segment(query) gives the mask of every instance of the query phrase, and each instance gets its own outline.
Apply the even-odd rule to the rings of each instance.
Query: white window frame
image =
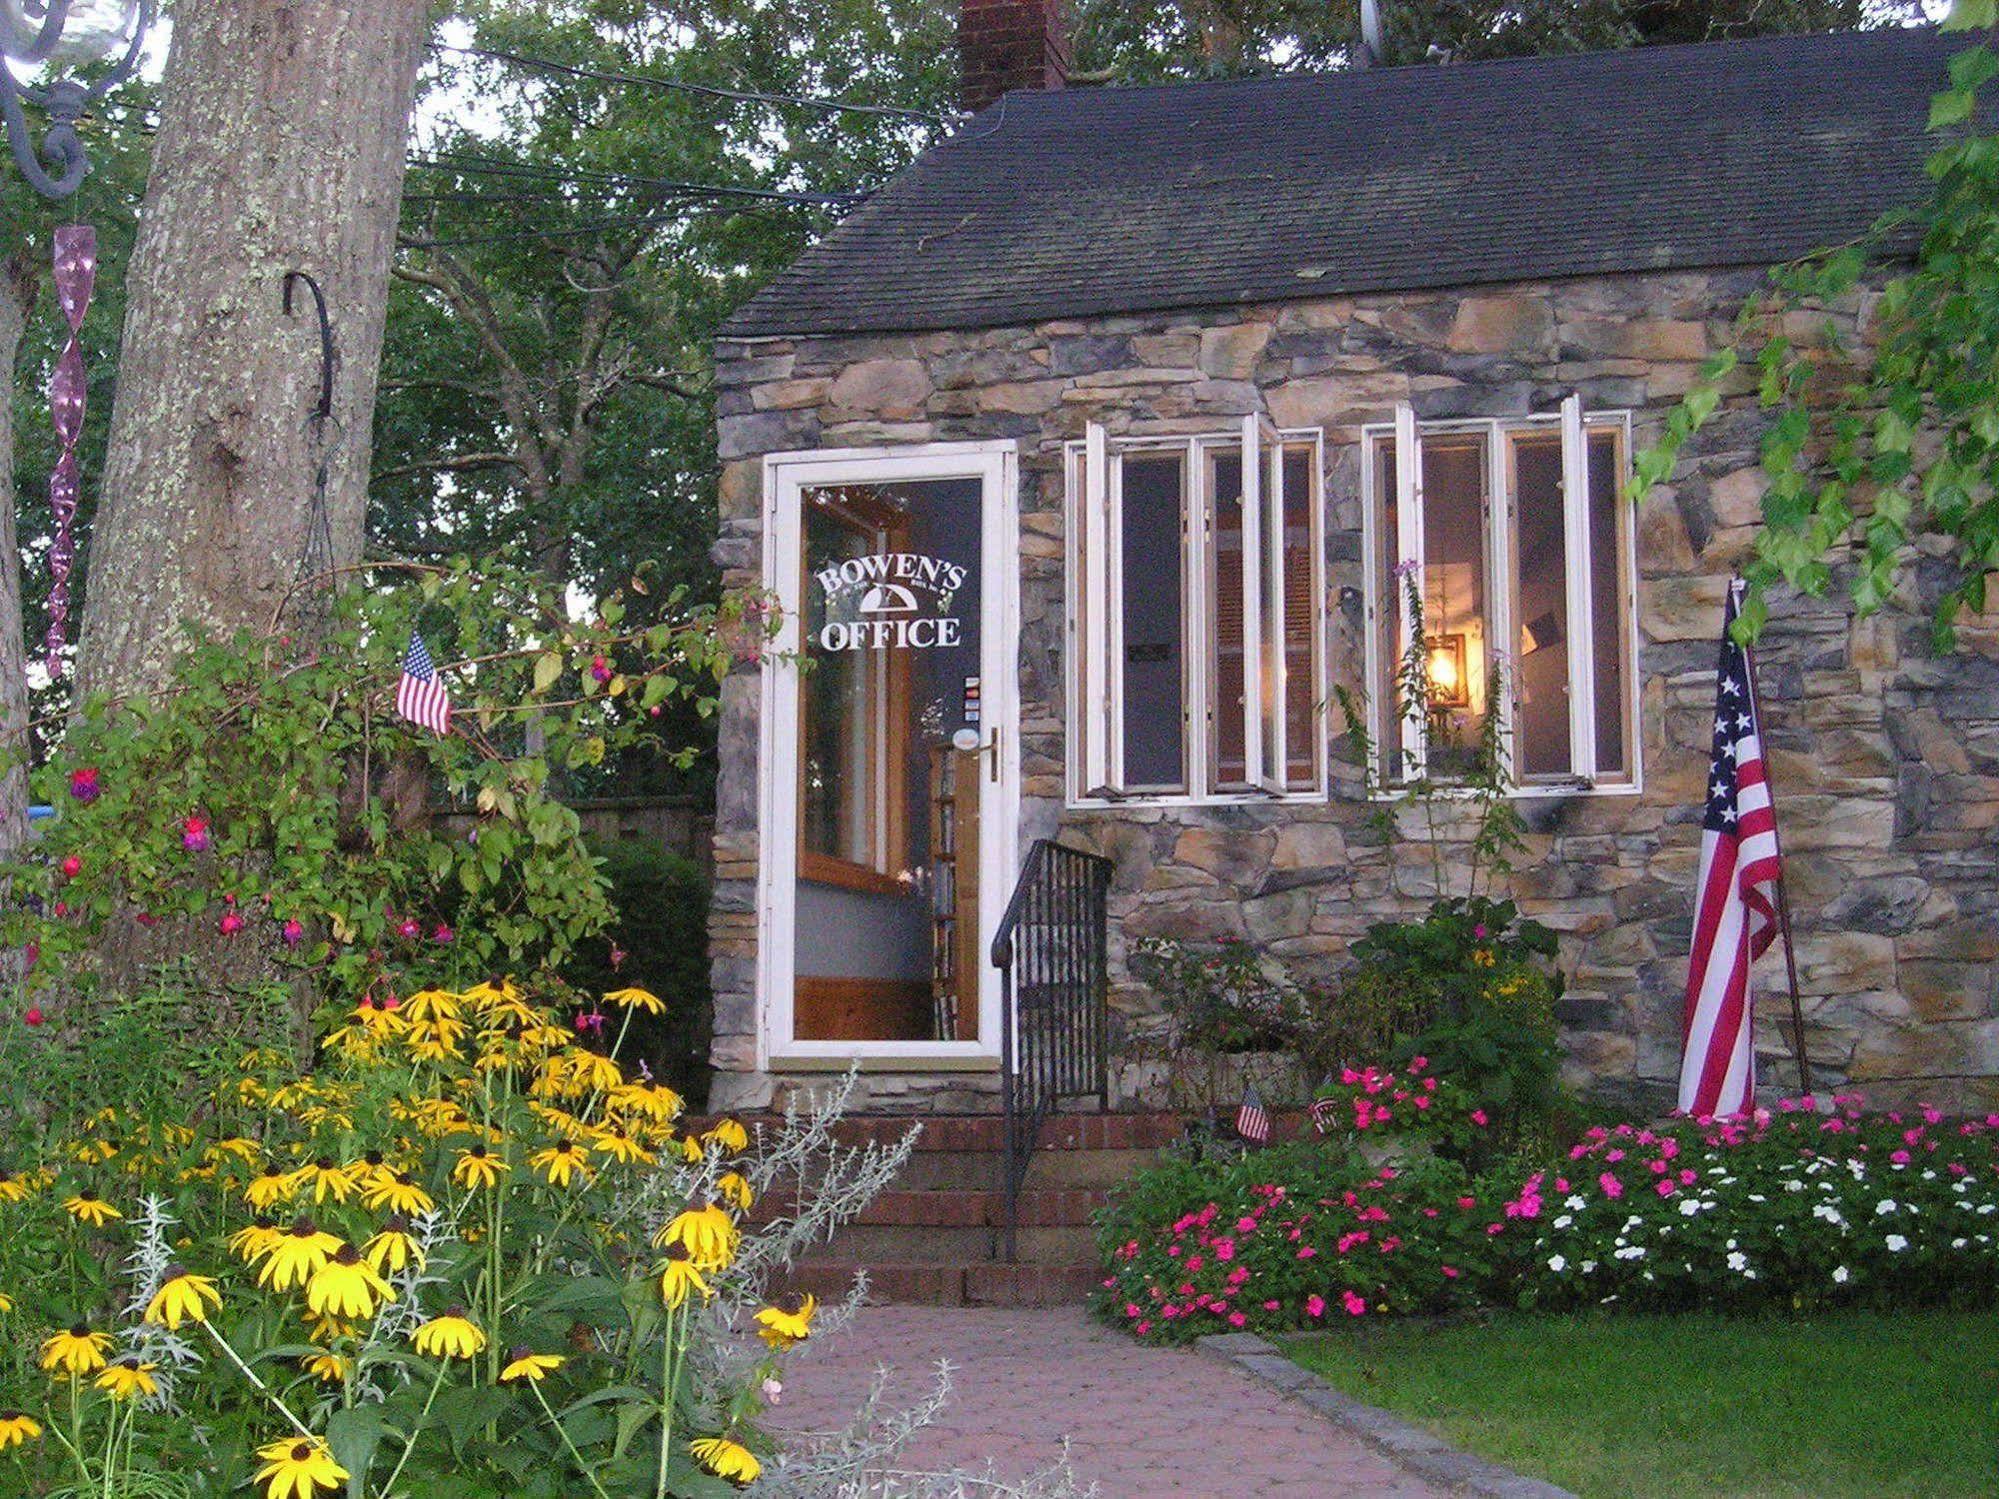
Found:
[[[1397,404],[1392,422],[1367,424],[1361,428],[1363,547],[1366,564],[1365,678],[1371,698],[1377,697],[1384,670],[1380,633],[1385,608],[1398,623],[1397,651],[1406,651],[1408,624],[1396,593],[1395,569],[1414,564],[1420,577],[1424,558],[1420,450],[1425,436],[1479,436],[1485,443],[1489,493],[1485,588],[1488,639],[1517,643],[1512,555],[1517,501],[1507,442],[1513,434],[1554,430],[1561,433],[1570,681],[1569,692],[1571,775],[1513,783],[1509,789],[1517,797],[1637,795],[1643,791],[1635,523],[1629,513],[1620,513],[1617,581],[1622,627],[1623,701],[1630,765],[1607,781],[1598,775],[1595,713],[1597,648],[1592,600],[1592,543],[1588,502],[1588,436],[1608,429],[1618,435],[1619,493],[1631,467],[1631,412],[1584,410],[1578,395],[1570,395],[1556,414],[1418,422],[1410,405]],[[1422,727],[1377,701],[1370,703],[1370,731],[1377,737],[1398,733],[1408,781],[1420,776],[1424,751]],[[1513,682],[1508,679],[1491,710],[1499,714],[1503,743],[1514,746]],[[1381,566],[1381,517],[1395,505],[1398,555]],[[1379,444],[1395,442],[1394,493],[1382,492]],[[1394,796],[1395,785],[1382,785],[1377,797]],[[1381,782],[1383,769],[1377,753],[1374,775]]]
[[[1327,715],[1327,620],[1324,555],[1323,434],[1320,429],[1277,429],[1265,418],[1249,416],[1233,431],[1112,438],[1100,424],[1089,423],[1083,439],[1065,444],[1068,716],[1067,800],[1070,807],[1227,805],[1323,801],[1328,794]],[[1123,761],[1122,597],[1121,460],[1125,454],[1183,453],[1182,748],[1185,790],[1124,789],[1116,783]],[[1246,783],[1242,789],[1211,790],[1215,539],[1209,461],[1216,449],[1242,453],[1243,607]],[[1284,610],[1284,455],[1301,446],[1310,450],[1309,558],[1312,617],[1312,773],[1308,784],[1288,785],[1288,660]]]

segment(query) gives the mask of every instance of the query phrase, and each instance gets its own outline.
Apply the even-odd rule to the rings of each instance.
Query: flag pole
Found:
[[[1802,1005],[1788,899],[1785,863],[1782,854],[1781,839],[1770,753],[1762,755],[1766,790],[1770,798],[1772,838],[1777,850],[1776,903],[1779,929],[1785,955],[1795,1056],[1799,1072],[1801,1091],[1808,1094],[1813,1088],[1810,1064],[1805,1045]],[[1764,723],[1755,647],[1745,644],[1743,651],[1747,671],[1751,706],[1759,735],[1763,733]],[[1738,596],[1747,584],[1739,574],[1732,585]]]

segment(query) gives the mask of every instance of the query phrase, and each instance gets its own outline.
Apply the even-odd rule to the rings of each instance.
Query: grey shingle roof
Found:
[[[1832,34],[1329,75],[1013,94],[926,153],[733,315],[724,336],[969,328],[1122,312],[1656,269],[1766,264],[1855,236],[1885,210],[1921,196],[1927,103],[1965,39],[1925,30]]]

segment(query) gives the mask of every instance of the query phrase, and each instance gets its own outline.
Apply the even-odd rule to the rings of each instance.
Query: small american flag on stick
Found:
[[[1717,695],[1684,1018],[1684,1050],[1679,1109],[1695,1116],[1727,1116],[1752,1107],[1755,1083],[1750,967],[1778,935],[1779,917],[1773,898],[1782,877],[1777,830],[1763,756],[1750,657],[1732,636],[1743,586],[1737,581],[1728,594],[1717,674]]]
[[[1253,1085],[1246,1083],[1243,1098],[1236,1117],[1235,1128],[1242,1138],[1256,1144],[1267,1143],[1271,1135],[1271,1120],[1262,1100]]]
[[[451,711],[448,695],[431,656],[419,634],[413,630],[396,693],[396,708],[400,715],[440,736],[448,735]]]

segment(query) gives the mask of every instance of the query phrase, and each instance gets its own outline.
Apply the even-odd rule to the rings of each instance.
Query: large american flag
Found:
[[[1696,1116],[1726,1116],[1751,1108],[1755,1085],[1750,966],[1777,936],[1778,922],[1773,896],[1780,876],[1780,853],[1760,737],[1749,655],[1732,637],[1743,585],[1738,579],[1729,590],[1720,651],[1711,765],[1703,823],[1702,850],[1683,1023],[1684,1051],[1679,1097],[1680,1110]]]
[[[430,654],[419,634],[413,631],[397,688],[396,707],[399,714],[441,736],[448,734],[451,710],[447,693]]]

